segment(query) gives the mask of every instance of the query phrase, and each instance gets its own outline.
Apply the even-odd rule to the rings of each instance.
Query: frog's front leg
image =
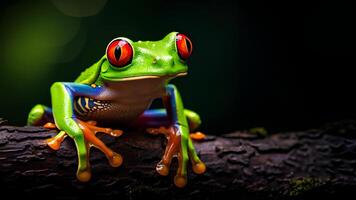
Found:
[[[155,114],[157,118],[161,120],[160,128],[151,128],[147,131],[152,134],[164,134],[168,140],[165,152],[161,161],[157,165],[156,169],[158,173],[165,176],[168,175],[170,165],[173,157],[177,155],[178,161],[178,168],[177,173],[174,179],[175,185],[179,187],[184,187],[187,182],[187,165],[190,158],[192,165],[194,173],[200,174],[204,173],[206,168],[204,163],[200,160],[197,154],[193,145],[192,141],[189,136],[189,132],[190,132],[186,114],[187,111],[184,108],[180,95],[178,91],[174,85],[167,85],[167,94],[164,98],[164,103],[167,111],[166,114],[167,118],[164,118],[164,114],[158,110]],[[196,122],[200,123],[200,119]],[[159,123],[154,125],[159,126]],[[155,122],[160,122],[157,120],[155,120]]]
[[[81,181],[88,181],[91,176],[89,162],[89,147],[94,146],[101,150],[106,155],[109,160],[111,165],[115,167],[120,166],[122,162],[122,157],[110,149],[100,140],[95,136],[96,132],[101,132],[108,133],[113,136],[119,136],[122,132],[118,130],[112,131],[114,130],[97,127],[92,123],[87,123],[77,119],[73,111],[73,101],[74,97],[78,96],[95,97],[103,90],[99,87],[94,88],[84,84],[72,83],[66,83],[58,82],[53,84],[51,88],[52,104],[52,110],[55,123],[60,132],[58,135],[48,141],[49,145],[54,149],[58,149],[61,142],[67,134],[74,140],[76,146],[78,157],[78,161],[77,178]]]

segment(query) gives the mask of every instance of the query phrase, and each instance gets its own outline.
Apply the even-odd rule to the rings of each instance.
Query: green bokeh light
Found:
[[[65,17],[60,13],[50,4],[39,4],[28,9],[27,4],[20,4],[6,10],[3,18],[7,22],[2,24],[2,29],[7,31],[1,36],[1,41],[3,41],[3,48],[7,50],[3,52],[3,67],[7,73],[16,75],[28,81],[37,81],[46,75],[50,70],[52,64],[57,62],[62,52],[62,47],[68,44],[76,35],[80,27],[80,20],[76,18]],[[18,13],[15,15],[12,13]]]

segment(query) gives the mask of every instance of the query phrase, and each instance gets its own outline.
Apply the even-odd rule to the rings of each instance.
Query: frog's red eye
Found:
[[[186,60],[190,57],[193,48],[192,43],[188,37],[183,34],[180,34],[180,33],[176,35],[176,45],[178,53],[181,59]]]
[[[119,67],[123,67],[131,63],[133,55],[133,50],[131,45],[128,41],[121,39],[118,39],[111,41],[108,45],[106,50],[106,54],[109,61],[113,66]]]

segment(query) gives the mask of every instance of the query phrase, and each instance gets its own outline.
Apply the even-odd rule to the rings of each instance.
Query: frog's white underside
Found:
[[[87,106],[83,110],[86,112],[79,112],[76,108],[76,116],[85,120],[94,120],[99,122],[120,123],[128,124],[133,121],[148,108],[154,99],[162,97],[167,92],[165,87],[168,80],[174,77],[184,75],[187,73],[181,73],[174,76],[146,76],[126,78],[125,80],[111,82],[107,82],[103,85],[104,89],[94,100],[95,106],[91,107]],[[86,105],[78,105],[81,103],[76,101],[75,103],[75,107],[81,106],[82,108]],[[86,102],[88,102],[90,98],[86,98]]]

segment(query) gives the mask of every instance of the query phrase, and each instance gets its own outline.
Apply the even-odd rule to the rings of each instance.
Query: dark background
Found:
[[[134,40],[159,40],[172,30],[186,33],[193,41],[194,51],[189,63],[189,76],[172,81],[180,88],[186,107],[194,110],[201,114],[203,121],[202,130],[208,133],[215,134],[261,126],[273,131],[294,130],[316,127],[328,122],[344,119],[356,118],[355,74],[353,69],[355,65],[356,42],[355,19],[355,6],[345,1],[259,1],[251,0],[231,2],[227,0],[193,1],[184,0],[176,1],[127,1],[99,0],[85,1],[54,0],[50,1],[1,1],[0,20],[0,75],[0,85],[1,93],[0,116],[6,118],[13,123],[23,125],[32,106],[38,103],[50,105],[49,87],[55,81],[72,81],[87,67],[94,63],[102,56],[109,41],[118,36],[124,36]]]

